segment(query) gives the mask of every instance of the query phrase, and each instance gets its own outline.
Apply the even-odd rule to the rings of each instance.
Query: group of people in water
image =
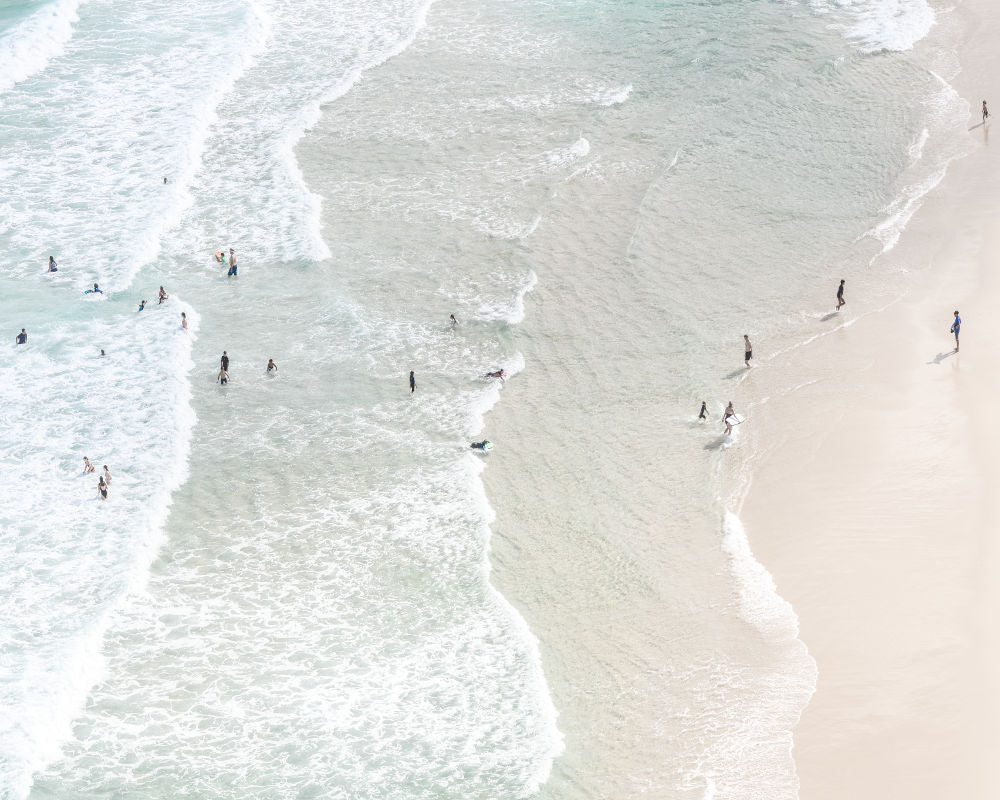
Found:
[[[112,482],[112,477],[108,465],[103,465],[103,475],[100,476],[97,488],[100,499],[107,500],[109,488]],[[94,466],[86,456],[83,457],[84,465],[84,474],[97,472]]]

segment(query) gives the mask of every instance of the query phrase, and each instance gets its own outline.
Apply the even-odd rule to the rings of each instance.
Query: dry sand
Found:
[[[741,511],[756,557],[771,571],[781,595],[797,609],[804,641],[820,668],[817,690],[794,734],[801,799],[896,798],[1000,798],[1000,779],[990,765],[1000,743],[997,708],[1000,553],[996,539],[1000,508],[997,457],[1000,435],[994,398],[998,397],[1000,218],[1000,128],[991,147],[989,127],[970,130],[977,149],[956,163],[912,220],[892,260],[915,269],[908,293],[884,311],[857,315],[855,322],[788,355],[777,368],[798,376],[802,388],[771,399],[753,414],[756,436],[773,439],[754,464],[754,478]],[[992,97],[1000,112],[999,7],[978,1],[955,10],[969,38],[960,51],[963,70],[953,84],[971,106],[970,128],[978,123],[981,99]],[[964,320],[961,354],[955,354],[948,329],[955,307]],[[843,323],[864,305],[848,288]]]

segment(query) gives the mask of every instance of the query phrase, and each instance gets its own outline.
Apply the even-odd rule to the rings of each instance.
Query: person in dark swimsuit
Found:
[[[57,272],[57,264],[54,259],[54,257],[50,255],[49,261],[48,272]]]
[[[25,328],[22,328],[21,332],[16,336],[16,344],[25,344],[27,341],[27,336]]]
[[[411,391],[411,394],[415,392],[416,384],[414,373],[414,371],[409,371],[409,383]]]
[[[844,298],[845,280],[841,279],[839,287],[837,293],[837,305],[836,309],[838,312],[845,303],[846,305],[846,301]]]
[[[699,416],[699,420],[704,420],[708,418],[708,414],[707,405],[704,400],[701,405]]]
[[[108,495],[107,485],[103,476],[99,478],[98,489],[101,499],[106,500]]]
[[[229,366],[229,358],[226,351],[224,351],[220,360],[221,369],[228,372]]]

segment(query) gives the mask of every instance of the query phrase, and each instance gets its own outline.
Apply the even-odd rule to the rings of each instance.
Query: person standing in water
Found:
[[[836,310],[839,311],[842,306],[846,304],[846,300],[844,298],[845,280],[841,279],[839,287],[837,291],[837,305]]]
[[[54,272],[58,271],[57,268],[57,264],[53,256],[50,255],[48,268],[48,272]]]
[[[169,298],[162,284],[159,288],[158,299],[158,304],[162,304],[166,300]]]
[[[752,346],[750,341],[748,335],[744,335],[745,349],[745,365],[749,368],[749,363],[752,358]]]
[[[412,369],[409,373],[409,385],[411,390],[411,394],[415,392],[416,384],[414,372]]]
[[[108,496],[108,487],[103,476],[99,478],[98,489],[99,495],[102,500],[106,500]]]
[[[228,371],[224,368],[220,368],[220,371],[217,380],[221,385],[225,385],[229,382],[229,378]]]
[[[146,300],[142,300],[139,307],[137,311],[139,312],[143,311],[145,306],[147,302]]]
[[[223,371],[228,371],[229,367],[229,358],[225,349],[220,360],[220,366]]]
[[[187,330],[188,328],[188,323],[186,317],[186,313],[182,311],[181,316],[181,323],[182,329]]]
[[[229,268],[227,276],[238,277],[237,272],[238,267],[237,264],[237,258],[234,249],[230,247],[229,254]]]
[[[954,320],[950,330],[954,335],[955,341],[955,348],[954,352],[959,352],[959,337],[962,321],[958,310],[954,310]]]
[[[26,329],[22,328],[20,333],[16,337],[16,343],[18,345],[27,343],[27,338]]]
[[[449,320],[450,328],[454,330],[458,324],[454,314],[451,314]]]
[[[729,402],[724,413],[724,420],[726,427],[726,435],[732,434],[732,420],[735,416],[734,406],[731,400]]]
[[[982,104],[982,115],[983,123],[985,124],[989,116],[989,112],[987,106],[987,101],[983,99]]]
[[[707,403],[704,401],[702,401],[701,407],[698,419],[701,420],[707,420],[708,414]]]
[[[111,474],[107,465],[103,465],[104,475],[104,479],[109,487],[112,482],[112,478]]]
[[[266,371],[268,375],[276,374],[278,370],[277,366],[273,359],[269,359],[267,366]]]
[[[84,473],[91,473],[96,471],[96,469],[86,456],[84,456],[83,459],[85,467],[84,468]]]

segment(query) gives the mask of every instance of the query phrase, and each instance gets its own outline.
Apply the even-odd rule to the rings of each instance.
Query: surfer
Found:
[[[839,287],[837,291],[837,305],[836,310],[839,311],[842,306],[846,303],[844,296],[845,280],[841,279]]]
[[[699,415],[699,420],[708,420],[708,414],[707,403],[704,401],[702,401],[701,407]]]
[[[273,359],[269,359],[266,371],[268,375],[276,374],[278,370],[277,366]]]
[[[415,392],[416,384],[414,372],[412,369],[409,373],[409,383],[411,391],[411,394]]]
[[[158,304],[162,304],[166,300],[168,299],[168,295],[165,290],[162,284],[159,288],[158,299]]]
[[[84,473],[91,473],[97,471],[93,465],[89,460],[88,457],[84,456],[83,459],[85,466]]]
[[[487,445],[490,444],[489,440],[484,440],[480,442],[475,442],[470,444],[470,448],[477,449],[485,451],[487,449]]]
[[[502,381],[507,377],[507,373],[502,369],[498,369],[494,371],[488,373],[483,377],[490,378],[498,378]]]
[[[186,313],[182,311],[181,316],[181,323],[182,329],[187,330],[188,328],[188,323],[186,317]]]
[[[229,254],[229,268],[227,276],[237,277],[237,258],[234,249],[230,247]]]
[[[98,489],[99,495],[102,500],[106,500],[108,495],[108,487],[105,481],[104,477],[100,477],[99,480]]]
[[[54,272],[58,271],[56,262],[53,256],[50,255],[48,268],[48,272]]]
[[[229,365],[229,358],[226,351],[224,351],[220,360],[220,366],[223,371],[228,371]]]
[[[989,116],[989,112],[987,106],[987,101],[983,99],[982,104],[982,115],[983,123],[985,124]]]
[[[143,311],[145,306],[147,302],[146,300],[142,300],[138,309],[138,313],[139,312]]]
[[[752,358],[752,346],[750,341],[748,335],[744,335],[745,349],[745,365],[749,368],[749,362]]]
[[[959,352],[959,337],[962,321],[958,310],[954,310],[954,321],[949,331],[954,334],[956,346],[955,347],[955,352]]]
[[[454,330],[458,326],[457,320],[452,313],[449,318],[449,322],[450,328]]]
[[[101,289],[99,287],[98,283],[94,283],[93,285],[93,289],[87,290],[86,289],[85,294],[88,293],[103,293]]]
[[[27,336],[25,328],[22,328],[21,332],[16,336],[16,344],[20,345],[21,344],[25,344],[27,341]]]
[[[724,420],[726,427],[726,435],[732,434],[732,421],[735,417],[735,413],[732,401],[729,402],[724,413]]]
[[[103,465],[104,475],[104,479],[109,487],[112,482],[112,478],[111,474],[107,465]]]

